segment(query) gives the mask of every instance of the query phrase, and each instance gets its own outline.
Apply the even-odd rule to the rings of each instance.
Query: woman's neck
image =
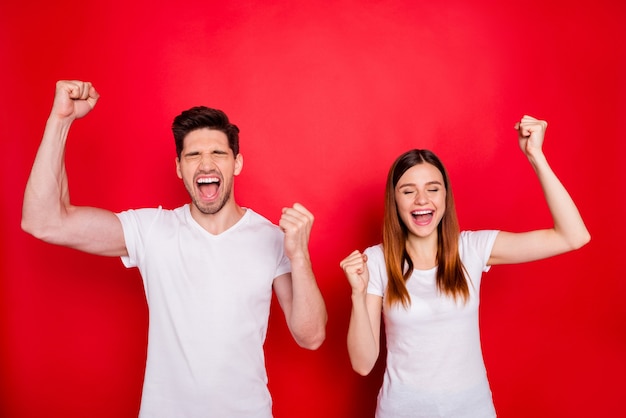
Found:
[[[428,270],[437,266],[437,251],[438,247],[437,242],[437,234],[432,234],[427,237],[409,236],[406,242],[406,250],[413,263],[415,269],[422,270]]]

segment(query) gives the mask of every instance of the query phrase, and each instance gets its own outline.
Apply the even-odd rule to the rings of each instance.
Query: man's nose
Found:
[[[214,162],[212,156],[209,154],[202,154],[201,157],[200,163],[200,167],[204,169],[209,169],[213,167],[214,167]]]

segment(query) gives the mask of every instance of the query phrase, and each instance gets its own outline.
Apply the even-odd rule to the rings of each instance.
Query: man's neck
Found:
[[[190,205],[191,216],[199,225],[213,235],[218,235],[224,232],[233,226],[242,218],[246,211],[246,210],[233,202],[232,204],[228,204],[216,213],[214,214],[205,214],[199,211],[192,202]]]

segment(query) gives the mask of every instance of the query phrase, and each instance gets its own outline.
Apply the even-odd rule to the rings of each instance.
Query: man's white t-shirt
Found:
[[[479,293],[482,273],[489,270],[487,263],[498,231],[484,231],[465,231],[461,233],[459,244],[460,257],[469,277],[470,297],[466,304],[439,293],[436,284],[436,268],[429,270],[415,270],[406,283],[411,299],[410,307],[405,309],[401,304],[396,304],[390,309],[384,300],[383,313],[387,350],[387,363],[382,387],[379,393],[376,418],[429,417],[477,418],[496,417],[481,350],[479,327]],[[365,250],[370,276],[368,293],[384,297],[388,281],[381,244]]]
[[[268,390],[263,347],[266,335],[274,279],[292,269],[284,253],[284,236],[281,229],[249,208],[235,225],[219,235],[212,235],[200,226],[191,216],[189,204],[173,210],[157,209],[130,210],[117,214],[122,223],[129,256],[121,258],[126,267],[138,267],[142,275],[149,311],[148,352],[140,413],[140,417],[227,417],[272,417],[272,401]]]

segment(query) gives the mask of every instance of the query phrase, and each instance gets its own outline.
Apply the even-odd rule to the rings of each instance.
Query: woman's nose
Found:
[[[415,199],[415,203],[418,204],[423,204],[427,203],[426,194],[418,191],[416,194]]]

